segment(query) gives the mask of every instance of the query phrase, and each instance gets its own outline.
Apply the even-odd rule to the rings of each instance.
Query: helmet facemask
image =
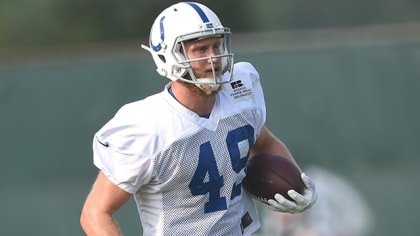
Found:
[[[230,31],[225,29],[224,28],[223,34],[215,34],[214,30],[210,30],[208,35],[202,32],[199,33],[200,37],[196,37],[198,33],[177,37],[175,45],[176,45],[173,49],[173,54],[177,60],[175,67],[176,70],[183,73],[174,73],[178,78],[180,80],[197,85],[200,89],[206,90],[210,87],[212,91],[217,91],[221,84],[227,83],[232,80],[233,62],[233,55],[230,51]],[[189,58],[187,52],[185,45],[185,42],[202,40],[207,38],[217,38],[220,40],[219,47],[219,54],[215,55],[197,58]],[[199,61],[209,61],[211,65],[212,76],[208,77],[199,77],[194,72],[191,63]],[[217,76],[216,70],[220,70],[222,72]],[[217,66],[215,60],[220,60]],[[227,71],[231,72],[225,75]]]

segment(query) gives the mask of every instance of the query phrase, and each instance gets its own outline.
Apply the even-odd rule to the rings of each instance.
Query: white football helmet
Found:
[[[224,27],[215,13],[207,7],[199,3],[189,2],[182,2],[173,5],[161,12],[154,22],[151,29],[149,43],[149,47],[142,45],[143,48],[150,52],[157,67],[157,71],[160,75],[171,79],[172,81],[179,80],[195,84],[201,88],[201,85],[209,85],[213,91],[217,90],[220,84],[230,82],[233,69],[233,54],[231,53],[230,42],[231,33],[229,28]],[[184,47],[184,41],[204,39],[209,37],[220,37],[221,42],[220,47],[220,55],[210,56],[192,60],[182,53],[186,51]],[[213,74],[213,78],[197,78],[191,68],[190,62],[200,60],[209,60],[213,63],[214,58],[221,58],[223,73],[229,71],[228,75],[217,78],[213,64],[212,65]],[[190,78],[184,77],[189,74]]]

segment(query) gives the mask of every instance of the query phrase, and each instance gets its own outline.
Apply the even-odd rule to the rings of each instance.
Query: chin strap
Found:
[[[211,91],[217,91],[219,89],[220,85],[221,84],[218,84],[214,83],[214,79],[210,78],[199,78],[195,80],[199,82],[205,82],[205,84],[203,84],[195,83],[195,85],[201,89],[206,92],[208,90],[210,90],[206,88],[210,88]]]

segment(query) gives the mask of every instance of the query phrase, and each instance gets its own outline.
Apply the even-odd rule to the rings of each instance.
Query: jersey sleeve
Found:
[[[260,114],[258,121],[258,131],[260,132],[266,121],[266,106],[263,91],[259,74],[253,65],[249,63],[248,64],[250,68],[250,75],[253,86],[253,88],[255,96],[255,100],[257,105],[260,110]],[[259,136],[259,132],[258,133],[258,137]]]
[[[127,105],[119,110],[116,115],[95,134],[93,142],[93,156],[95,166],[102,170],[109,180],[127,192],[134,194],[141,186],[150,181],[152,173],[152,155],[142,148],[148,146],[148,142],[152,139],[151,135],[141,132],[142,129],[139,123],[134,121],[131,117],[137,117],[131,111]],[[144,145],[139,145],[141,143]]]
[[[259,134],[266,121],[266,106],[262,87],[259,74],[258,72],[252,64],[248,62],[237,62],[234,67],[234,80],[238,81],[242,84],[241,88],[246,87],[246,88],[250,87],[251,89],[249,92],[248,89],[243,89],[242,93],[250,96],[244,96],[244,100],[245,99],[253,103],[254,106],[258,109],[258,113],[255,121],[256,121],[255,125],[257,133],[257,137]]]

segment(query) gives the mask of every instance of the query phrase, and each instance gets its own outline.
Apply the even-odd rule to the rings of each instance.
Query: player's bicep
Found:
[[[251,149],[250,156],[251,157],[255,156],[259,154],[268,153],[275,153],[282,156],[287,158],[293,160],[291,155],[289,151],[285,145],[264,126],[261,130],[260,134],[257,138],[255,143]]]
[[[110,181],[105,175],[102,171],[100,171],[90,193],[89,194],[85,204],[85,207],[88,209],[106,213],[111,213],[111,214],[117,210],[121,207],[131,198],[131,194],[123,190]]]

